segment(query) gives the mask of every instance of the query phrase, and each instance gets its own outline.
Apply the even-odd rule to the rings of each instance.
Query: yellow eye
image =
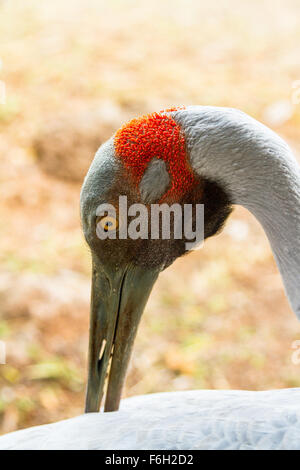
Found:
[[[101,226],[105,233],[106,232],[116,230],[117,230],[118,226],[118,220],[111,216],[105,216],[98,222]]]

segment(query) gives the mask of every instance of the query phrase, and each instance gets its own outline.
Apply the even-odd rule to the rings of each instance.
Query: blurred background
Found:
[[[0,81],[6,85],[6,104],[0,104],[0,339],[6,343],[7,365],[0,365],[0,433],[70,417],[82,413],[86,380],[90,284],[90,255],[81,233],[79,214],[79,193],[83,177],[97,148],[126,120],[134,116],[176,105],[203,104],[237,107],[270,126],[288,141],[299,158],[300,152],[300,5],[298,0],[207,1],[177,0],[102,1],[84,0],[41,2],[37,0],[0,0]],[[256,390],[300,386],[300,366],[292,362],[292,343],[300,338],[300,325],[292,313],[285,297],[280,277],[264,233],[252,215],[242,208],[236,208],[223,233],[207,241],[203,249],[179,260],[160,276],[143,316],[125,389],[125,396],[154,392],[203,388]]]

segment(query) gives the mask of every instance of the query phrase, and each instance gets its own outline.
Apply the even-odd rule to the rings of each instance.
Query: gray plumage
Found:
[[[241,111],[235,109],[206,106],[191,106],[171,114],[184,130],[188,150],[193,168],[197,174],[217,182],[228,192],[234,204],[239,204],[250,210],[262,225],[269,239],[277,263],[282,276],[288,298],[295,313],[300,319],[300,168],[288,145],[275,133],[265,126]]]
[[[146,169],[142,179],[139,186],[140,191],[143,202],[147,204],[155,202],[161,198],[166,191],[168,186],[170,182],[170,177],[168,172],[166,168],[166,164],[164,160],[156,159],[152,159],[149,163]]]
[[[0,437],[0,449],[85,449],[94,450],[113,449],[122,450],[127,449],[170,450],[232,449],[257,450],[267,449],[300,450],[300,389],[285,389],[258,392],[242,391],[226,391],[208,390],[152,394],[122,400],[120,411],[111,413],[90,413],[60,422],[19,431]]]

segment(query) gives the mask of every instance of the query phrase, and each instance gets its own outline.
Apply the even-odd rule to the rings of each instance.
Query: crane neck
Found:
[[[173,112],[172,117],[183,127],[192,167],[198,175],[218,182],[228,194],[232,202],[243,206],[253,213],[263,227],[268,238],[283,280],[288,298],[295,313],[300,319],[300,168],[288,145],[275,133],[265,126],[247,115],[235,109],[200,106],[192,106],[184,110]]]

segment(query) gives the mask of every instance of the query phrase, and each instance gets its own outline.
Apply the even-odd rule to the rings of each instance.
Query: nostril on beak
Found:
[[[104,360],[104,355],[106,347],[107,340],[105,339],[104,339],[101,344],[100,353],[99,351],[99,356],[97,364],[98,372],[100,374],[102,366],[103,358]]]
[[[107,342],[105,338],[102,342],[99,354],[99,360],[100,362],[102,358],[106,347],[106,344]]]

